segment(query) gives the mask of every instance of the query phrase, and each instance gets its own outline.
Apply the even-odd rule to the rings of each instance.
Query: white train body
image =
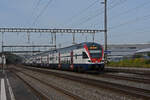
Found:
[[[54,68],[59,69],[67,69],[79,71],[96,70],[103,70],[104,68],[104,52],[102,46],[96,43],[87,42],[85,43],[77,44],[72,46],[58,49],[54,50],[53,50],[36,55],[31,57],[24,62],[28,65],[30,65],[44,67]]]

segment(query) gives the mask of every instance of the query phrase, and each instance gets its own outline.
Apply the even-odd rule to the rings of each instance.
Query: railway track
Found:
[[[47,95],[41,92],[40,92],[33,87],[32,85],[27,82],[26,81],[25,79],[18,74],[16,74],[16,73],[20,72],[19,73],[25,74],[23,75],[30,77],[31,80],[33,80],[33,79],[38,81],[43,84],[54,89],[59,92],[73,99],[67,99],[70,100],[86,100],[82,98],[77,95],[74,94],[70,92],[65,90],[65,89],[60,88],[48,83],[48,82],[43,81],[43,80],[28,74],[23,72],[24,71],[21,71],[17,69],[11,69],[11,70],[14,74],[15,72],[15,75],[25,82],[30,88],[31,90],[32,88],[32,92],[33,90],[35,94],[36,93],[41,99],[42,100],[51,100]]]
[[[115,91],[128,94],[133,95],[137,97],[141,97],[145,99],[150,99],[150,90],[146,89],[138,88],[133,86],[129,86],[115,83],[107,82],[109,81],[97,80],[88,78],[76,76],[68,74],[60,73],[52,71],[40,69],[34,68],[25,67],[23,68],[30,69],[31,71],[31,68],[33,72],[34,71],[42,73],[51,75],[55,75],[55,76],[67,79],[74,81],[75,81],[86,84],[101,88],[105,88]],[[149,83],[149,82],[145,80],[146,81],[139,80],[142,82],[144,82]],[[127,77],[122,78],[124,79],[127,79]],[[117,78],[121,78],[122,77],[115,77]],[[114,77],[116,76],[111,76]],[[136,81],[138,80],[137,78]]]
[[[150,69],[146,68],[148,69],[140,68],[133,68],[119,67],[105,67],[105,72],[119,72],[126,73],[135,74],[147,76],[150,76]]]
[[[31,85],[20,76],[18,74],[17,75],[15,71],[10,70],[13,74],[25,83],[32,92],[36,95],[39,100],[49,100],[47,96],[44,94],[40,92],[34,88],[33,87],[32,85]]]
[[[110,78],[124,80],[131,81],[139,83],[150,84],[150,78],[142,78],[146,76],[144,76],[140,77],[135,75],[136,76],[128,76],[120,75],[112,73],[111,74],[107,73],[109,74],[106,73],[102,75],[97,75],[99,76],[95,75],[95,77],[99,77]]]

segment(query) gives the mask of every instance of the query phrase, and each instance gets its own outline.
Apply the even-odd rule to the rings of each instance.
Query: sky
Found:
[[[104,30],[104,4],[101,3],[105,0],[0,0],[0,28],[6,27],[10,28],[14,27],[35,28],[72,28],[91,29],[95,29]],[[150,43],[150,5],[150,0],[108,0],[108,44],[122,44],[143,43]],[[4,33],[4,45],[10,45],[29,44],[27,45],[36,44],[51,44],[51,34],[49,33],[45,34],[41,33],[30,33],[30,42],[27,38],[27,33]],[[57,44],[63,47],[64,46],[71,45],[72,41],[72,34],[63,33],[65,34],[57,34]],[[76,34],[76,43],[88,41],[92,41],[92,34]],[[93,37],[96,37],[94,41],[104,45],[104,33],[98,33]],[[1,38],[1,33],[0,36]]]

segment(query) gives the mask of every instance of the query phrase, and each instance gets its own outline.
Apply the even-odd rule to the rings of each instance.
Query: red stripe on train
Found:
[[[90,52],[89,51],[87,45],[84,45],[84,47],[88,54],[90,58],[90,59],[93,63],[97,63],[101,62],[104,54],[103,48],[101,46],[102,50],[102,57],[98,58],[91,58]]]

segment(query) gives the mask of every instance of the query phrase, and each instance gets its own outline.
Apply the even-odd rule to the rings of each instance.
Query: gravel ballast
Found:
[[[31,75],[39,78],[43,80],[44,81],[49,82],[49,84],[52,84],[58,87],[61,87],[67,90],[68,91],[73,92],[73,93],[78,95],[82,97],[86,100],[136,100],[134,99],[138,100],[142,100],[140,98],[132,97],[134,96],[127,95],[120,93],[116,93],[112,91],[107,89],[99,88],[92,86],[87,85],[82,83],[77,82],[62,78],[58,78],[58,77],[52,75],[48,75],[29,70],[25,70],[23,71]],[[89,75],[86,75],[82,74],[84,76],[82,77],[94,78]],[[65,73],[69,73],[70,75],[70,72],[60,71],[58,72]],[[78,74],[76,73],[72,73],[71,71],[71,74]],[[58,71],[56,70],[51,70],[54,71]],[[46,70],[45,68],[44,70]],[[80,75],[79,73],[78,75]]]

